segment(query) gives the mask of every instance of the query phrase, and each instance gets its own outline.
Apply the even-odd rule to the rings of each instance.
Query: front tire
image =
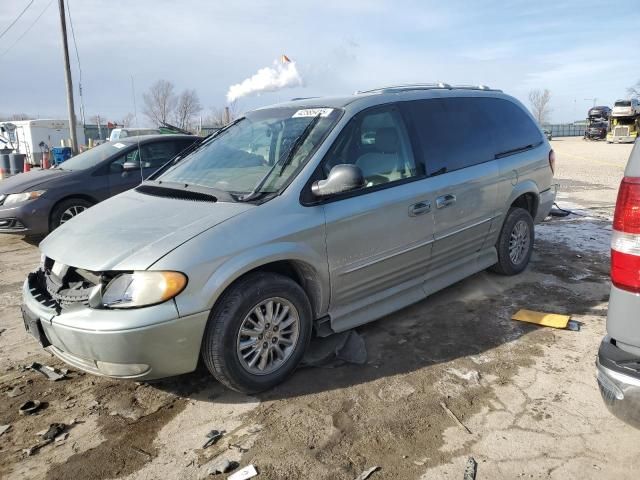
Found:
[[[61,225],[75,216],[91,207],[93,204],[90,202],[81,198],[69,198],[56,205],[51,214],[50,226],[50,230],[53,231]]]
[[[204,334],[202,346],[202,358],[208,369],[219,382],[240,393],[256,393],[269,389],[282,382],[293,372],[304,354],[311,337],[312,327],[312,310],[304,290],[292,279],[275,273],[260,272],[250,274],[233,284],[221,297],[212,311]]]
[[[530,213],[526,210],[522,208],[511,208],[508,212],[497,242],[496,247],[498,258],[498,263],[491,267],[491,270],[497,273],[510,276],[515,275],[523,271],[529,263],[532,254],[535,237],[533,220]]]

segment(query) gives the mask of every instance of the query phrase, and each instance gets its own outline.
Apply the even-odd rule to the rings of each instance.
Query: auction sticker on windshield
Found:
[[[304,109],[296,111],[292,116],[292,118],[305,117],[317,117],[315,116],[325,117],[329,116],[333,110],[332,108],[314,108],[310,109]]]
[[[112,145],[114,146],[113,147],[120,149],[125,147],[126,145],[122,143],[116,143]]]

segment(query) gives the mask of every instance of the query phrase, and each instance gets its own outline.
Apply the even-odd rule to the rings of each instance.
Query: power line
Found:
[[[29,8],[32,4],[33,4],[34,0],[31,0],[22,11],[13,21],[1,34],[0,32],[0,39],[8,32]]]
[[[0,57],[4,56],[7,53],[30,31],[44,14],[49,7],[53,2],[55,0],[50,0],[49,2],[41,12],[24,32],[18,37],[14,43],[13,43],[6,49],[0,53]]]
[[[70,8],[70,2],[71,1],[67,0],[67,13],[71,29],[73,42],[78,65],[79,77],[78,85],[79,89],[80,105],[80,112],[81,116],[82,124],[85,125],[85,117],[83,97],[82,86],[82,72],[80,60],[75,34]]]

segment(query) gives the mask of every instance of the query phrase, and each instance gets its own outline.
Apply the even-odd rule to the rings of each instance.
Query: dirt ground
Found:
[[[594,360],[605,326],[609,290],[608,273],[610,224],[616,193],[631,147],[562,137],[551,142],[557,153],[559,204],[577,214],[551,220],[538,227],[534,256],[526,272],[510,279],[483,272],[451,287],[422,302],[357,330],[365,338],[369,359],[365,365],[301,369],[281,387],[253,398],[225,390],[203,371],[151,384],[115,381],[73,371],[63,380],[53,382],[23,366],[35,362],[65,368],[25,333],[19,311],[21,285],[28,271],[39,262],[38,248],[18,236],[0,237],[0,425],[12,425],[0,438],[0,478],[91,479],[204,478],[209,463],[218,457],[255,465],[263,479],[353,479],[367,468],[380,466],[370,479],[461,479],[469,455],[478,461],[478,479],[527,478],[579,479],[602,478],[632,479],[638,478],[640,433],[611,417],[601,401],[595,379]],[[581,324],[581,331],[555,330],[511,321],[511,314],[522,308],[569,314]],[[22,451],[38,442],[37,434],[54,422],[73,423],[65,440],[53,442],[29,457]],[[33,416],[19,416],[18,407],[27,400],[45,401],[46,407]],[[217,444],[203,449],[208,431],[215,429],[227,432]],[[443,405],[459,419],[460,425],[444,410]]]

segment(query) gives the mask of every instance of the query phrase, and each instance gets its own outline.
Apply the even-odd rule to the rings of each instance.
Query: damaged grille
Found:
[[[59,312],[72,306],[77,305],[88,306],[90,294],[96,286],[101,284],[101,278],[100,274],[73,267],[65,267],[57,270],[53,268],[54,263],[51,259],[46,259],[44,267],[29,275],[29,286],[32,294],[37,301],[47,308],[54,308]]]

